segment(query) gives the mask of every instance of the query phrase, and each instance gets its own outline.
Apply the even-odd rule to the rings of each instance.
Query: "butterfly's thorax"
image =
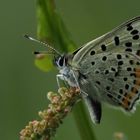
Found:
[[[61,79],[67,81],[69,85],[73,87],[77,87],[76,81],[74,75],[77,77],[79,76],[79,73],[77,71],[73,71],[70,66],[67,66],[63,67],[63,68],[59,70],[59,72],[62,76]]]

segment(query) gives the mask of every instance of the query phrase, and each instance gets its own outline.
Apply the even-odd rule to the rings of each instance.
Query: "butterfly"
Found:
[[[140,16],[132,19],[122,24],[110,32],[107,33],[98,38],[87,43],[72,53],[64,54],[62,55],[56,50],[54,48],[43,42],[41,42],[29,36],[25,35],[26,38],[39,42],[47,46],[50,53],[52,53],[54,57],[54,61],[59,71],[57,77],[67,82],[69,86],[73,87],[77,87],[79,88],[87,106],[90,113],[91,118],[94,123],[100,123],[101,118],[102,114],[102,104],[106,103],[117,108],[119,108],[127,112],[134,112],[136,109],[136,104],[138,103],[140,94]]]

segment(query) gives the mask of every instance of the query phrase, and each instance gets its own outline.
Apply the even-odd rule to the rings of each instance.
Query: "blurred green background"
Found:
[[[0,54],[0,79],[1,80],[0,87],[0,112],[0,140],[15,140],[19,139],[19,131],[24,128],[30,120],[38,119],[37,111],[45,109],[48,103],[46,96],[47,91],[57,91],[57,85],[55,76],[57,74],[54,72],[45,73],[37,69],[34,65],[34,57],[31,52],[38,49],[38,44],[33,43],[23,38],[22,35],[26,33],[36,36],[36,28],[37,24],[36,17],[36,1],[34,0],[26,1],[28,0],[21,1],[17,0],[11,1],[0,1],[0,38]],[[62,18],[71,34],[73,39],[77,44],[79,46],[109,31],[123,22],[140,14],[140,0],[127,1],[117,0],[118,1],[110,0],[106,1],[94,0],[57,0],[56,3],[57,8]],[[112,136],[114,132],[123,132],[129,140],[139,140],[139,125],[140,107],[137,107],[137,110],[135,114],[131,116],[126,115],[120,111],[109,108],[105,106],[103,109],[103,117],[100,125],[92,125],[98,140],[112,140]],[[59,128],[56,137],[53,139],[59,140],[70,139],[80,140],[78,133],[78,131],[71,113],[64,121],[63,125]]]

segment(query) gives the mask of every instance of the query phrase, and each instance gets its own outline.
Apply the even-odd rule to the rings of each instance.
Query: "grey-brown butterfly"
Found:
[[[126,112],[135,112],[135,107],[139,100],[140,92],[140,17],[136,17],[124,23],[110,32],[98,38],[87,43],[74,52],[72,53],[62,55],[52,47],[29,36],[25,35],[26,38],[45,44],[54,56],[54,60],[56,65],[59,70],[57,77],[63,80],[68,83],[72,87],[77,87],[79,88],[89,110],[91,118],[94,123],[100,123],[102,111],[101,103],[106,103],[115,107],[123,109]]]

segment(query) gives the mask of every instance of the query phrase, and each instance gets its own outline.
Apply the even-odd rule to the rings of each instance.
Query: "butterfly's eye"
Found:
[[[60,68],[64,66],[65,66],[65,57],[63,56],[58,57],[55,61],[56,65]]]
[[[61,66],[62,67],[64,63],[64,57],[60,57],[58,61],[59,66]]]

